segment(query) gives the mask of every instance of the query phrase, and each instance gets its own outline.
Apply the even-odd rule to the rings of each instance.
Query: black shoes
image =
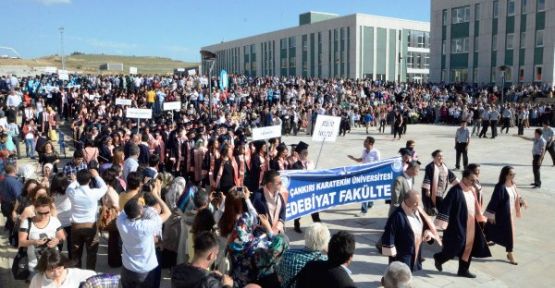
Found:
[[[468,271],[470,270],[466,270],[464,271],[459,271],[457,274],[457,276],[461,277],[472,278],[476,278],[476,275],[470,272]]]
[[[433,256],[434,260],[434,264],[436,268],[439,272],[442,272],[442,263],[439,261],[437,255],[439,254],[434,254]]]

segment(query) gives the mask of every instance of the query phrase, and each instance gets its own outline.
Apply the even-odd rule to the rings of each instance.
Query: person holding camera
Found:
[[[489,203],[484,214],[487,218],[488,222],[485,227],[485,231],[487,240],[505,247],[507,254],[507,258],[510,264],[517,265],[516,261],[513,254],[514,240],[514,235],[516,235],[515,226],[516,218],[521,218],[521,207],[527,207],[527,204],[517,190],[515,181],[514,180],[516,175],[513,166],[506,166],[501,169],[498,183],[496,185]]]
[[[65,237],[64,231],[60,222],[56,217],[51,215],[52,199],[47,196],[39,196],[33,203],[35,210],[35,216],[21,223],[19,233],[18,232],[19,247],[27,247],[28,265],[31,274],[30,279],[34,275],[38,260],[43,252],[48,248],[55,248],[60,243],[64,241]]]
[[[171,211],[164,201],[160,197],[161,184],[160,180],[155,179],[150,191],[146,193],[157,201],[158,205],[145,206],[141,205],[138,197],[133,197],[125,203],[123,213],[120,213],[116,220],[116,224],[123,244],[122,249],[123,253],[122,258],[121,284],[123,288],[132,287],[132,288],[143,287],[158,287],[160,280],[160,271],[158,268],[159,264],[156,256],[155,235],[159,235],[162,229],[162,224],[168,220],[171,215]],[[161,210],[160,214],[153,206],[159,206]]]

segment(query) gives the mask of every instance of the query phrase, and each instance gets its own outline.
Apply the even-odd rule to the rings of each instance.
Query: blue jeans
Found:
[[[372,208],[374,204],[373,200],[368,202],[363,202],[361,206],[361,212],[363,213],[367,213],[369,208]]]
[[[34,139],[25,139],[26,153],[27,157],[34,157]]]

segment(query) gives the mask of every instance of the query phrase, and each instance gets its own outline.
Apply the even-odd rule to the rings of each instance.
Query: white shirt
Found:
[[[58,286],[51,280],[47,278],[45,274],[38,273],[33,277],[31,282],[29,288],[72,288],[79,287],[80,283],[91,277],[96,275],[96,271],[74,268],[66,268],[67,273],[66,278],[62,284]]]
[[[375,148],[370,149],[372,150],[363,150],[361,158],[362,158],[362,163],[371,163],[376,162],[380,160],[380,151]]]
[[[60,221],[56,217],[50,216],[48,224],[43,228],[38,228],[35,224],[31,222],[30,228],[27,219],[21,224],[21,228],[27,229],[28,233],[28,240],[36,240],[44,238],[52,239],[56,237],[56,232],[62,228]],[[38,262],[38,258],[42,252],[46,249],[46,245],[38,247],[34,245],[30,245],[27,249],[27,253],[29,262],[29,267],[32,272],[35,268]]]
[[[7,98],[7,100],[6,105],[9,107],[18,107],[21,103],[22,101],[21,96],[17,95],[9,95]]]
[[[124,212],[120,213],[116,221],[116,224],[123,243],[122,249],[123,253],[122,258],[122,262],[124,267],[129,270],[138,273],[143,273],[150,272],[158,266],[156,255],[154,239],[154,235],[158,233],[162,228],[162,220],[156,211],[150,207],[145,207],[142,218],[134,220],[129,219]]]
[[[55,205],[57,213],[57,218],[60,220],[62,227],[66,227],[71,225],[71,203],[67,195],[56,194],[51,198],[53,198]]]
[[[95,178],[99,188],[91,188],[87,185],[81,187],[75,180],[68,188],[66,194],[70,200],[71,204],[71,223],[91,223],[96,222],[97,218],[98,202],[107,192],[107,187],[102,178],[97,176]]]
[[[125,160],[123,168],[123,176],[125,180],[126,180],[129,173],[137,171],[139,164],[137,160],[133,157],[129,157],[129,158]]]

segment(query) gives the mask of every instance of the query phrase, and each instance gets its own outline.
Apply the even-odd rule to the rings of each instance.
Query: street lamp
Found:
[[[509,67],[505,65],[503,65],[499,67],[499,69],[501,73],[502,78],[501,97],[501,102],[503,106],[504,104],[504,98],[505,80],[505,74],[507,70],[508,72]]]
[[[215,53],[206,50],[202,50],[200,51],[202,60],[206,62],[208,67],[208,76],[209,80],[208,85],[209,91],[208,95],[209,99],[209,118],[211,122],[212,120],[212,109],[211,80],[212,82],[211,76],[213,67],[217,57]]]
[[[398,82],[401,83],[401,79],[403,71],[402,66],[402,60],[405,59],[401,56],[399,56],[399,71]]]
[[[59,27],[60,36],[61,50],[60,52],[61,56],[62,70],[65,70],[64,52],[64,46],[63,39],[64,27],[62,26],[63,27]]]

